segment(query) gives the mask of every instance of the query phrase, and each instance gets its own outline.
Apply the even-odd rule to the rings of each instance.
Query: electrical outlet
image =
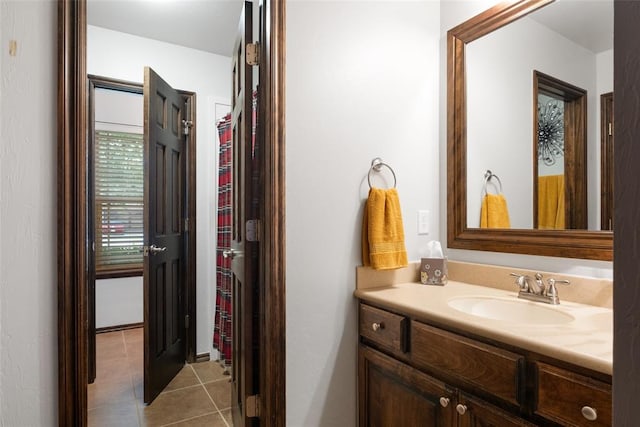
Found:
[[[430,214],[429,210],[419,210],[418,213],[418,235],[425,235],[429,234],[430,218]]]

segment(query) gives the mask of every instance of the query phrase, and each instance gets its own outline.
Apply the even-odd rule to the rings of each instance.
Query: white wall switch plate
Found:
[[[430,211],[428,210],[419,210],[418,213],[418,235],[425,235],[429,234],[430,222]]]

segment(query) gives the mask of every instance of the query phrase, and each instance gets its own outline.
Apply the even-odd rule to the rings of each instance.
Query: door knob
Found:
[[[447,407],[450,402],[450,399],[445,397],[440,397],[439,402],[442,407]]]
[[[461,415],[463,415],[465,414],[467,410],[467,406],[462,404],[458,404],[456,407],[456,411]]]
[[[232,249],[227,249],[229,250],[224,250],[223,253],[222,252],[224,258],[229,258],[233,260],[236,256],[242,256],[244,252],[243,251],[239,251]]]
[[[143,249],[143,256],[147,257],[150,252],[153,256],[157,253],[158,253],[166,251],[167,247],[158,247],[154,245],[150,245],[152,246],[144,246]]]

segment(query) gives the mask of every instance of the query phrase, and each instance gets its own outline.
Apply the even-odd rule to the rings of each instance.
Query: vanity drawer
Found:
[[[360,335],[394,352],[405,352],[407,348],[406,338],[408,321],[406,317],[394,314],[387,311],[372,307],[364,304],[360,304],[359,327],[359,331]]]
[[[411,322],[411,360],[416,366],[444,376],[446,381],[460,382],[476,390],[491,394],[516,405],[520,404],[524,389],[524,357],[515,353],[473,340],[417,322]]]
[[[536,366],[537,376],[537,399],[535,412],[539,415],[564,425],[575,426],[612,426],[612,397],[610,385],[566,370],[537,362]],[[596,420],[588,420],[588,415],[597,415]]]

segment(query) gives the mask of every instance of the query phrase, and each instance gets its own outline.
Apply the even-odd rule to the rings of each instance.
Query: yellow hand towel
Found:
[[[565,229],[565,194],[564,175],[553,175],[551,176],[539,176],[538,181],[538,229]]]
[[[408,265],[404,236],[403,222],[398,194],[396,189],[385,189],[371,188],[369,194],[364,213],[362,232],[362,249],[363,265],[372,267],[379,270],[400,268]]]
[[[481,209],[481,215],[480,228],[503,228],[507,229],[510,228],[510,222],[506,199],[503,194],[486,194],[483,199]]]

